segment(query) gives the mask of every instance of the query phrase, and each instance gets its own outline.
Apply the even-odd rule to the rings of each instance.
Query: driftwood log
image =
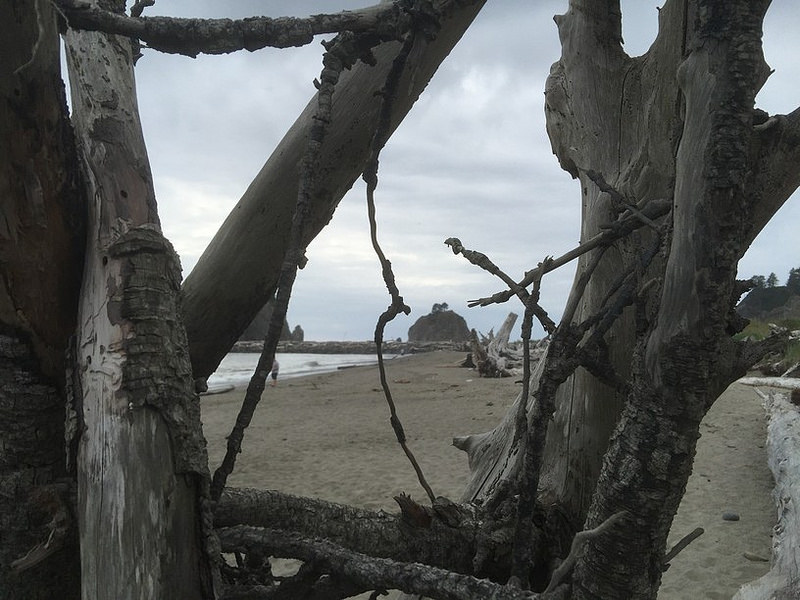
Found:
[[[773,496],[777,509],[777,522],[774,528],[771,569],[766,575],[743,586],[734,596],[734,600],[759,600],[800,598],[800,491],[800,409],[789,402],[786,394],[771,393],[765,397],[765,405],[769,418],[767,438],[768,463],[775,480]]]
[[[737,382],[745,385],[782,388],[791,390],[794,389],[800,389],[800,378],[788,377],[745,377],[737,380]]]
[[[476,331],[472,330],[471,345],[473,366],[477,369],[481,377],[508,377],[521,375],[523,370],[523,347],[518,344],[509,344],[510,335],[519,315],[512,312],[508,315],[497,333],[490,332],[488,336],[479,335]],[[542,340],[533,344],[531,351],[532,360],[539,360],[547,345],[547,340]]]

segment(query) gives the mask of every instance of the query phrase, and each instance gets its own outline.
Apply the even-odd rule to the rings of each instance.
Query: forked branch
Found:
[[[640,215],[624,214],[606,229],[580,245],[559,257],[553,259],[547,263],[543,263],[530,271],[526,272],[524,278],[515,284],[520,287],[525,287],[531,284],[535,279],[568,263],[595,248],[609,245],[615,241],[628,235],[646,224],[640,217],[645,217],[652,222],[668,213],[672,205],[671,200],[657,199],[649,202],[639,209]],[[505,290],[488,297],[470,301],[468,306],[487,306],[491,304],[506,302],[516,293],[512,290]]]

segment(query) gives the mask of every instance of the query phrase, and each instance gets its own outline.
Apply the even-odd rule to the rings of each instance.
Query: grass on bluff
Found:
[[[771,333],[770,324],[772,324],[789,329],[791,331],[800,330],[800,319],[792,319],[781,320],[776,322],[769,322],[757,320],[751,320],[744,330],[734,337],[739,340],[748,338],[756,340],[762,340]],[[794,364],[800,361],[800,340],[792,340],[789,343],[781,360]]]

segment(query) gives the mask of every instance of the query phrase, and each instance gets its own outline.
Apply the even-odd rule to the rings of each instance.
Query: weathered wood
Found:
[[[487,351],[489,358],[493,361],[496,368],[504,376],[508,376],[512,375],[511,367],[508,363],[507,353],[510,334],[518,317],[515,313],[511,312],[506,318],[497,333],[488,344]]]
[[[326,572],[334,572],[360,585],[364,589],[398,589],[408,593],[444,600],[470,600],[478,598],[485,600],[554,600],[564,597],[553,594],[538,594],[495,583],[487,579],[481,579],[415,563],[402,563],[383,558],[376,558],[345,549],[326,540],[304,538],[296,534],[244,526],[223,528],[220,532],[223,549],[229,551],[255,546],[277,554],[291,555],[313,563]]]
[[[701,420],[707,409],[730,382],[740,376],[736,343],[729,337],[736,285],[736,264],[747,247],[741,244],[750,219],[744,181],[751,159],[749,148],[755,95],[762,84],[765,66],[761,52],[761,24],[767,3],[744,0],[723,3],[703,0],[690,4],[688,15],[679,13],[673,27],[685,19],[686,57],[678,68],[676,80],[683,95],[685,115],[676,157],[673,226],[658,307],[647,331],[642,333],[634,354],[633,375],[620,421],[607,451],[586,524],[593,526],[615,511],[626,509],[626,528],[591,542],[577,564],[573,578],[573,595],[576,599],[606,597],[655,598],[661,579],[666,538],[690,474]]]
[[[767,434],[768,463],[775,481],[773,496],[777,511],[777,523],[774,528],[772,542],[772,565],[770,571],[762,577],[741,587],[733,600],[777,600],[800,597],[800,409],[789,402],[785,394],[770,393],[765,399],[765,406],[769,420]]]
[[[788,377],[743,377],[736,382],[746,385],[754,386],[773,387],[788,389],[800,389],[800,378]]]
[[[273,292],[288,243],[288,234],[297,196],[298,182],[297,167],[305,150],[307,136],[317,104],[315,96],[297,119],[219,230],[184,283],[186,328],[189,338],[192,364],[195,377],[209,376]],[[332,119],[321,154],[317,182],[306,232],[306,242],[310,242],[329,221],[337,204],[363,171],[378,118],[381,101],[378,95],[400,47],[400,43],[385,43],[376,50],[377,65],[373,67],[360,63],[342,76],[333,99]],[[425,41],[419,36],[399,84],[391,120],[392,131],[399,125],[443,61],[466,30],[484,3],[480,0],[464,3],[447,11],[434,41]]]
[[[246,525],[271,529],[286,529],[309,538],[323,538],[355,552],[406,562],[418,562],[462,573],[469,573],[472,569],[472,560],[476,550],[479,524],[469,512],[464,510],[459,523],[448,524],[437,517],[431,509],[427,509],[431,518],[427,528],[411,527],[397,514],[351,507],[315,499],[299,497],[274,491],[228,488],[222,495],[215,509],[215,527]]]
[[[545,87],[547,127],[553,150],[565,170],[580,180],[582,195],[581,243],[591,240],[613,221],[622,207],[593,181],[589,172],[601,173],[607,182],[629,201],[641,206],[671,197],[675,167],[675,147],[680,134],[680,107],[676,100],[674,73],[682,56],[683,28],[678,3],[667,3],[661,11],[659,36],[645,57],[630,58],[621,47],[620,3],[608,0],[600,2],[571,1],[568,13],[556,19],[562,44],[562,57],[553,67]],[[614,390],[581,368],[558,390],[556,412],[546,446],[541,484],[550,497],[567,506],[578,527],[585,517],[602,464],[602,458],[622,408],[622,399]],[[611,282],[636,259],[636,248],[650,244],[655,233],[646,228],[613,245],[603,256],[584,292],[574,285],[568,304],[578,304],[573,322],[579,322],[596,313],[604,304]],[[608,333],[610,362],[619,377],[625,379],[630,373],[635,336],[633,313],[628,309]],[[580,257],[575,282],[595,260],[594,251]],[[657,276],[658,263],[651,266],[651,276]]]
[[[173,249],[160,232],[150,171],[139,122],[132,65],[132,45],[130,39],[70,30],[65,35],[73,97],[74,121],[90,197],[89,214],[90,229],[79,313],[79,331],[76,354],[81,387],[77,410],[82,419],[78,451],[78,517],[80,528],[82,594],[87,600],[110,595],[116,598],[212,598],[212,560],[206,540],[209,514],[202,507],[208,484],[207,461],[200,423],[198,398],[194,395],[184,330],[178,319],[180,268]]]
[[[50,524],[57,510],[41,493],[56,481],[68,478],[64,457],[65,353],[69,337],[74,331],[85,234],[84,199],[78,184],[78,165],[67,117],[64,89],[59,69],[59,43],[54,12],[48,2],[33,0],[7,0],[0,3],[0,241],[0,597],[44,600],[57,597],[72,600],[81,596],[76,523],[68,523],[67,537],[61,539],[62,549],[52,554],[58,541],[43,549],[51,534]],[[11,573],[12,563],[27,556],[28,560]],[[34,553],[42,560],[31,567]]]

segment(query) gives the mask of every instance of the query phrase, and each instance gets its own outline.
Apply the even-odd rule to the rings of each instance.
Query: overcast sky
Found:
[[[458,236],[466,247],[486,253],[509,274],[517,278],[548,255],[559,255],[579,243],[580,194],[578,184],[559,168],[545,132],[543,105],[545,78],[560,52],[553,15],[566,12],[567,0],[490,0],[383,151],[376,199],[379,239],[395,270],[398,286],[413,314],[399,317],[387,329],[387,338],[406,338],[408,328],[435,303],[446,302],[480,332],[497,329],[510,310],[522,314],[517,302],[489,308],[466,308],[466,301],[503,289],[498,281],[452,254],[442,241]],[[191,59],[147,51],[137,66],[138,97],[164,232],[177,248],[186,275],[257,172],[315,92],[311,81],[320,75],[322,49],[318,41],[307,47]],[[340,203],[333,219],[308,249],[309,265],[299,273],[289,311],[290,326],[302,325],[307,340],[371,340],[376,319],[389,302],[369,240],[363,184],[359,181]],[[789,112],[800,102],[800,63],[796,60],[800,14],[793,0],[775,0],[765,26],[765,55],[775,72],[759,96],[757,104],[772,114]],[[149,15],[216,17],[306,15],[368,6],[372,1],[202,0],[159,0]],[[740,278],[775,272],[783,284],[791,267],[800,266],[800,201],[793,196],[756,241],[740,265]],[[623,33],[629,55],[643,54],[656,34],[658,2],[646,0],[623,1]],[[571,285],[575,267],[566,267],[544,277],[541,305],[557,320]]]

